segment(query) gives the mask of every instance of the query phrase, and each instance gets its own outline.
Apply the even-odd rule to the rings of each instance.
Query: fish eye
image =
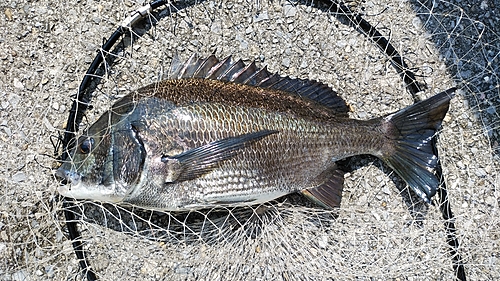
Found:
[[[87,138],[81,142],[80,147],[80,152],[84,154],[86,154],[90,153],[94,145],[94,139],[91,137],[89,137]]]

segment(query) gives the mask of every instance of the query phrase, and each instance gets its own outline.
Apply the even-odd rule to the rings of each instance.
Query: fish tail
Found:
[[[382,127],[388,138],[393,140],[388,148],[384,150],[381,157],[398,175],[402,177],[417,195],[422,198],[425,202],[430,203],[430,199],[435,195],[440,181],[434,173],[438,160],[433,138],[440,127],[443,119],[448,111],[450,100],[454,94],[455,88],[451,88],[428,99],[419,102],[400,111],[383,118]]]

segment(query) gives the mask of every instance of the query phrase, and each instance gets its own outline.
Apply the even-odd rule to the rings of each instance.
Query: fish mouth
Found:
[[[65,183],[69,184],[76,185],[81,181],[81,176],[77,172],[64,169],[62,167],[56,170],[55,176],[60,179],[61,179],[63,184]]]
[[[57,188],[58,193],[62,196],[79,200],[86,200],[86,199],[103,201],[104,202],[116,203],[123,200],[123,196],[115,194],[116,187],[114,182],[110,185],[101,185],[103,184],[90,185],[84,182],[83,177],[78,172],[65,169],[61,167],[56,171],[55,176],[61,180],[61,184]]]
[[[77,198],[72,193],[72,189],[74,190],[81,182],[81,177],[77,172],[64,169],[61,167],[56,171],[55,176],[61,180],[61,184],[57,189],[58,193],[66,197]]]

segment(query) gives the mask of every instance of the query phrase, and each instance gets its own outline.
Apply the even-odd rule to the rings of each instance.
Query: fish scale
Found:
[[[211,207],[208,201],[218,199],[219,203],[226,201],[234,202],[226,198],[236,195],[247,197],[246,201],[259,202],[262,194],[275,193],[285,194],[319,185],[325,179],[316,179],[334,160],[358,153],[369,153],[370,146],[369,142],[352,138],[338,137],[345,126],[340,122],[330,125],[291,117],[286,114],[269,112],[262,109],[246,108],[215,104],[198,104],[174,110],[162,119],[169,120],[163,123],[165,130],[154,134],[155,138],[150,140],[140,134],[145,144],[156,142],[159,134],[168,144],[170,136],[188,135],[189,130],[185,130],[173,116],[187,115],[191,128],[202,127],[207,128],[196,135],[196,139],[182,139],[183,143],[178,146],[190,146],[185,149],[190,149],[221,139],[265,129],[280,130],[279,134],[271,135],[249,147],[241,149],[235,157],[226,161],[218,168],[189,183],[169,186],[173,188],[167,192],[160,192],[152,188],[146,193],[154,193],[158,199],[158,205],[149,204],[158,209],[169,208],[162,202],[170,202],[179,206],[192,205],[195,200],[200,206]],[[246,173],[246,171],[259,171],[255,175],[265,175],[265,180],[255,180],[255,176],[247,179],[253,189],[241,184],[231,184],[229,179]],[[159,145],[160,151],[149,150],[151,155],[161,155],[165,153],[162,148],[169,145]],[[157,173],[153,173],[154,182],[163,182],[163,176]],[[138,198],[125,198],[124,202],[137,202]],[[210,114],[214,112],[224,112],[224,120],[217,114]],[[344,142],[351,143],[350,150],[343,147]],[[372,127],[359,129],[363,131],[374,131]],[[243,115],[247,117],[242,127],[241,119]],[[373,132],[368,140],[374,141]],[[365,121],[359,121],[359,127]],[[358,143],[362,145],[357,147],[353,145]],[[237,127],[245,129],[237,131]],[[204,126],[196,125],[203,122]],[[176,194],[174,199],[170,194]],[[180,110],[184,114],[177,114]],[[260,192],[253,192],[257,188]],[[196,188],[187,188],[195,185]],[[229,123],[229,128],[224,126]]]
[[[234,63],[228,58],[221,61],[212,56],[206,59],[192,58],[174,72],[173,78],[140,88],[121,99],[82,135],[74,149],[70,152],[71,160],[60,167],[55,175],[69,183],[58,188],[62,195],[79,199],[90,199],[135,205],[143,208],[167,211],[178,211],[262,203],[293,192],[300,192],[323,207],[338,207],[342,196],[343,174],[335,162],[353,155],[371,154],[383,160],[401,176],[418,196],[428,203],[436,192],[439,182],[434,172],[437,162],[433,138],[440,127],[455,89],[450,89],[395,113],[370,120],[358,120],[347,118],[348,105],[331,89],[320,82],[279,76],[257,68],[254,63],[246,67],[241,60]]]

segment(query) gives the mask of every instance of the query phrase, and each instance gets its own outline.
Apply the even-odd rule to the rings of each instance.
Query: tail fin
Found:
[[[382,122],[382,126],[385,130],[388,138],[393,139],[392,147],[384,152],[382,158],[391,168],[402,177],[418,196],[422,198],[425,202],[430,203],[430,199],[434,196],[439,185],[439,181],[434,172],[438,159],[435,150],[433,137],[441,125],[442,121],[448,110],[450,100],[453,96],[456,89],[451,88],[428,99],[419,102],[400,111],[385,117]]]

